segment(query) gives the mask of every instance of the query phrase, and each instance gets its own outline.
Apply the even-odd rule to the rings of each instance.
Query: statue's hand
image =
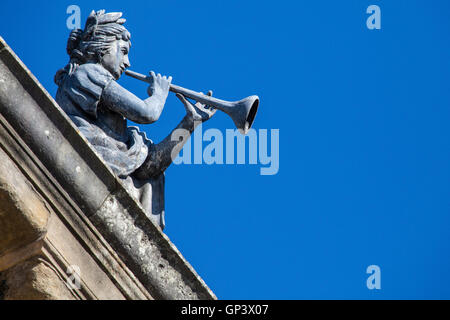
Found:
[[[182,95],[178,93],[176,95],[180,100],[183,104],[186,110],[187,116],[189,120],[193,120],[195,122],[204,122],[208,120],[216,113],[217,109],[211,106],[205,106],[205,105],[198,102],[193,105]],[[208,96],[212,96],[212,90],[207,93]]]
[[[149,77],[151,81],[150,86],[149,86],[147,91],[148,91],[149,96],[156,96],[160,98],[164,101],[165,101],[168,95],[171,81],[172,81],[172,77],[161,76],[158,72],[157,76],[152,70],[150,73],[150,77]]]

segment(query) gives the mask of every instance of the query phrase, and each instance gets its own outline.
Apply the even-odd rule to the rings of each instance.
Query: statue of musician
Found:
[[[158,120],[164,107],[172,78],[150,72],[151,83],[148,89],[149,98],[142,100],[115,82],[130,65],[128,54],[131,46],[130,34],[123,25],[125,21],[120,12],[108,13],[102,10],[97,12],[92,11],[87,20],[84,30],[77,29],[72,31],[68,39],[67,50],[70,57],[69,63],[55,74],[55,82],[58,86],[56,100],[98,153],[122,181],[130,193],[140,202],[149,218],[163,229],[165,225],[164,218],[164,173],[198,124],[208,120],[215,114],[216,109],[199,103],[192,105],[182,94],[177,94],[187,113],[175,129],[183,129],[190,134],[181,141],[172,141],[170,133],[161,143],[154,144],[138,127],[127,127],[127,118],[139,124],[149,124]],[[209,90],[208,95],[213,95]]]

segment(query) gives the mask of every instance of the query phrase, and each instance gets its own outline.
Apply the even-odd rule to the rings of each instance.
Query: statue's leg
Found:
[[[148,145],[148,153],[146,159],[142,165],[135,171],[134,171],[132,175],[139,180],[146,181],[152,178],[156,178],[158,176],[164,171],[161,166],[162,164],[161,154],[156,149],[155,145],[151,144],[153,145]]]
[[[148,218],[163,229],[165,225],[164,216],[164,210],[165,206],[164,199],[164,185],[165,177],[163,173],[157,177],[149,179],[144,181],[132,176],[127,177],[126,179],[121,179],[128,192],[140,203]]]

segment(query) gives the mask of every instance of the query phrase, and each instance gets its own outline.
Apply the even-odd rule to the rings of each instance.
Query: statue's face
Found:
[[[104,55],[101,61],[102,66],[112,74],[117,81],[122,74],[126,68],[130,67],[130,63],[128,58],[128,54],[130,47],[130,42],[122,40],[117,40],[111,47],[108,53]]]

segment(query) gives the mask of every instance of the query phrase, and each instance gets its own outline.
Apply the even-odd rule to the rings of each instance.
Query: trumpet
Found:
[[[237,128],[241,134],[247,134],[253,123],[259,106],[259,97],[255,95],[250,96],[238,101],[231,102],[219,99],[209,96],[172,84],[170,84],[169,91],[181,94],[184,96],[206,105],[212,106],[217,109],[220,110],[230,116]],[[151,83],[151,78],[142,74],[129,70],[125,70],[125,74],[136,79],[149,83]]]

